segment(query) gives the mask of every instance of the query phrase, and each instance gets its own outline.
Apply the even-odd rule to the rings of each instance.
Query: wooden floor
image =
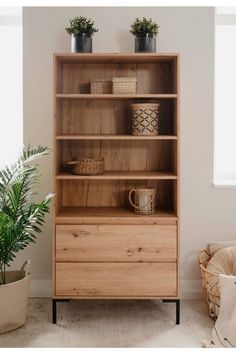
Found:
[[[161,303],[160,301],[134,300],[123,301],[117,300],[96,300],[72,301],[69,303],[58,303],[58,325],[53,325],[50,318],[51,312],[51,303],[50,299],[42,298],[34,298],[29,301],[27,320],[25,326],[15,331],[6,334],[0,335],[0,347],[115,347],[155,347],[201,347],[201,340],[209,336],[213,325],[213,322],[207,313],[207,309],[203,301],[182,301],[181,306],[181,325],[175,326],[175,304]]]

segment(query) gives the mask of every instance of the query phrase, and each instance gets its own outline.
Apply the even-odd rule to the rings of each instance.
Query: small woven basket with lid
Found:
[[[94,80],[90,80],[90,93],[93,94],[112,94],[112,81],[110,80],[101,79],[98,79]]]
[[[136,94],[137,79],[136,78],[124,77],[117,78],[119,77],[115,78],[113,78],[112,81],[113,94]]]

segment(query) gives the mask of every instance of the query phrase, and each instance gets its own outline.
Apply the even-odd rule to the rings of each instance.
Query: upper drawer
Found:
[[[177,229],[176,225],[56,225],[56,261],[76,261],[113,262],[118,261],[122,262],[151,261],[175,261],[177,257]]]

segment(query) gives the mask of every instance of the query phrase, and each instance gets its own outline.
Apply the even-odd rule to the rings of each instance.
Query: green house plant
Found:
[[[85,52],[83,53],[92,52],[92,37],[95,32],[98,32],[98,30],[94,25],[94,21],[85,17],[81,16],[77,16],[69,20],[70,26],[65,28],[67,32],[71,35],[71,51],[75,53],[80,52]]]
[[[151,19],[153,18],[147,19],[144,16],[142,19],[136,18],[132,25],[131,26],[130,32],[135,36],[135,52],[156,52],[156,37],[159,32],[159,27],[160,27],[156,22]]]
[[[29,261],[24,264],[21,270],[17,271],[8,271],[7,267],[9,267],[19,251],[23,249],[32,242],[35,242],[37,234],[41,232],[44,221],[45,214],[49,212],[49,203],[52,198],[52,194],[47,195],[43,200],[39,202],[35,201],[36,193],[35,188],[38,183],[39,174],[38,165],[33,163],[35,159],[37,159],[49,153],[49,149],[41,146],[35,147],[30,145],[22,149],[21,155],[15,163],[0,170],[0,314],[0,333],[14,329],[24,324],[26,315],[26,310],[30,280],[30,275],[28,267]]]

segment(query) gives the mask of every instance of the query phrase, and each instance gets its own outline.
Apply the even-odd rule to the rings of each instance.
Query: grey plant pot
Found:
[[[144,34],[137,34],[135,37],[135,52],[156,52],[156,35],[150,34],[151,33],[148,33]]]
[[[92,51],[92,36],[85,33],[77,35],[72,34],[71,37],[71,52],[74,53],[91,53]]]
[[[31,277],[29,272],[29,268],[30,262],[27,260],[20,270],[16,271],[9,271],[6,275],[7,283],[3,285],[0,285],[0,334],[10,331],[22,326],[25,322],[26,317],[26,313]]]

